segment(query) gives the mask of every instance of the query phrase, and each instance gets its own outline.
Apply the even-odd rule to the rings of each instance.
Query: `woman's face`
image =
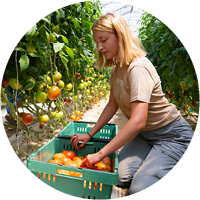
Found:
[[[97,44],[98,51],[99,51],[103,54],[106,59],[111,59],[115,57],[119,63],[119,44],[118,39],[116,35],[108,32],[103,32],[94,30],[93,32],[93,36],[95,41]]]

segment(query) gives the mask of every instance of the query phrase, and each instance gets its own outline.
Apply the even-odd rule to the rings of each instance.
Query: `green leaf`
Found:
[[[21,71],[22,71],[28,68],[29,64],[29,59],[27,55],[22,55],[19,60],[20,66]]]
[[[36,23],[25,35],[25,39],[28,41],[33,37],[36,32],[37,28],[37,27]]]
[[[58,43],[53,43],[53,48],[55,52],[56,53],[62,49],[64,45],[64,43],[62,43],[56,42]]]
[[[46,18],[41,19],[43,20],[49,24],[50,24],[50,21]]]
[[[66,46],[65,45],[65,49],[67,53],[71,58],[71,59],[75,59],[74,58],[73,50],[70,48]]]
[[[77,20],[73,20],[74,27],[77,29],[79,26],[79,21]]]
[[[64,42],[68,45],[69,45],[69,42],[67,38],[63,35],[61,35],[62,38]]]
[[[33,52],[29,52],[31,53],[27,53],[32,57],[42,57],[42,55],[38,53]]]
[[[24,51],[26,50],[20,47],[18,47],[14,49],[17,51]]]

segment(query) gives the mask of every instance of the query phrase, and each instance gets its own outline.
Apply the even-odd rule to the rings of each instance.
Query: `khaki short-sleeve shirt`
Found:
[[[130,120],[131,112],[131,102],[137,101],[137,100],[148,103],[148,115],[147,119],[146,126],[142,131],[148,131],[157,129],[166,125],[171,122],[172,122],[181,118],[181,114],[180,113],[173,104],[169,103],[164,94],[162,90],[160,78],[155,68],[152,64],[146,57],[142,57],[135,60],[128,66],[124,66],[120,67],[117,65],[112,67],[111,79],[110,82],[113,89],[114,97],[119,107],[125,116]]]

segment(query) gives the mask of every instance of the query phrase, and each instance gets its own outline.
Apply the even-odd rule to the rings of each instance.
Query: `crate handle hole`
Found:
[[[88,199],[90,199],[90,195],[88,195]]]
[[[84,180],[84,184],[83,187],[86,188],[86,180]]]

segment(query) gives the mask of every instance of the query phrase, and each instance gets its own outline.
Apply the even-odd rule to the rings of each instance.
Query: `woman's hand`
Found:
[[[70,145],[73,141],[73,145],[76,150],[78,150],[78,148],[81,148],[91,139],[89,135],[87,134],[74,134],[71,136]],[[83,143],[78,146],[79,141],[83,141],[81,142]]]
[[[92,154],[88,154],[84,159],[81,164],[80,167],[84,167],[86,164],[87,168],[95,169],[96,167],[93,165],[101,161],[103,158],[100,154],[100,152],[99,152]]]

